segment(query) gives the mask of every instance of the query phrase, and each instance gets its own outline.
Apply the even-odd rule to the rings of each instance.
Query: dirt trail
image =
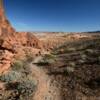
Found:
[[[52,80],[50,76],[48,76],[44,70],[42,69],[44,68],[41,68],[35,65],[36,64],[31,64],[31,66],[33,73],[35,77],[38,82],[38,87],[33,100],[61,100],[60,96],[60,92],[57,88],[54,83],[52,85]]]

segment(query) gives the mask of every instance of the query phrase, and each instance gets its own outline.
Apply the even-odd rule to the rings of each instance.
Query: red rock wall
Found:
[[[13,60],[15,53],[17,56],[17,53],[18,53],[25,54],[21,51],[26,52],[24,51],[23,50],[23,46],[24,48],[28,49],[29,46],[29,49],[33,50],[34,54],[35,52],[33,48],[36,48],[37,50],[42,48],[42,45],[40,41],[32,34],[25,32],[16,32],[15,29],[14,29],[6,18],[4,13],[4,9],[0,7],[0,53],[1,51],[0,58],[0,74],[6,72],[10,67]],[[19,50],[20,48],[20,52]],[[16,54],[16,50],[17,52]]]
[[[0,46],[8,49],[14,49],[12,48],[16,45],[28,46],[34,48],[38,48],[39,49],[40,48],[41,50],[42,45],[40,41],[33,35],[29,33],[21,32],[16,32],[15,29],[14,29],[6,18],[4,12],[4,11],[1,7],[0,9]]]

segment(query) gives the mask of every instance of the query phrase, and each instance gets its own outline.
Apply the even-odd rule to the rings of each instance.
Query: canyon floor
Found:
[[[18,45],[20,46],[13,50],[13,48],[9,49],[9,46],[2,47],[2,44],[1,47],[1,65],[4,67],[1,67],[0,82],[0,100],[100,100],[100,35],[95,33],[69,33],[71,34],[63,33],[30,33],[35,35],[40,42],[42,46],[40,46],[41,48],[32,47],[27,45]]]

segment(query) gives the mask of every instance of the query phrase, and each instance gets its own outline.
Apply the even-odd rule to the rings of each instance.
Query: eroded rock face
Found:
[[[0,8],[0,46],[8,49],[13,49],[14,46],[19,45],[32,47],[37,48],[41,48],[41,44],[39,40],[33,35],[29,33],[21,32],[23,33],[19,32],[16,32],[15,29],[14,29],[6,18],[4,13],[4,9],[2,8]]]
[[[38,49],[36,50],[40,51],[38,50],[42,48],[42,44],[41,43],[33,34],[26,32],[16,32],[16,30],[12,27],[10,23],[5,16],[3,7],[0,6],[0,54],[1,52],[0,57],[0,74],[3,73],[10,68],[13,57],[18,54],[25,54],[25,50],[22,49],[24,48],[28,49],[29,52],[31,48],[31,52],[33,49],[33,54],[34,52],[36,53],[33,48]]]
[[[30,47],[40,49],[42,48],[42,45],[38,39],[33,35],[32,34],[23,32],[24,33],[16,32],[13,34],[1,35],[0,44],[1,47],[6,48],[11,51],[13,52],[17,49],[15,48],[18,48],[22,46],[26,47]]]
[[[13,54],[7,50],[0,50],[0,74],[4,73],[10,68],[13,58]]]
[[[0,8],[0,35],[7,35],[9,33],[14,33],[15,31],[15,29],[11,26],[9,22],[6,18],[4,13],[4,9],[2,8]]]

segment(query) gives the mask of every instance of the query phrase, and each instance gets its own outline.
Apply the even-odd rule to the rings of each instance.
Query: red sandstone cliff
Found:
[[[18,55],[22,55],[26,53],[26,51],[30,51],[34,54],[39,53],[41,48],[42,48],[42,44],[41,43],[38,39],[37,37],[32,34],[27,32],[16,32],[14,28],[12,27],[10,23],[5,16],[3,7],[0,6],[0,73],[2,73],[9,69],[10,66],[15,55],[16,53],[16,57]],[[26,49],[28,50],[25,50]]]

